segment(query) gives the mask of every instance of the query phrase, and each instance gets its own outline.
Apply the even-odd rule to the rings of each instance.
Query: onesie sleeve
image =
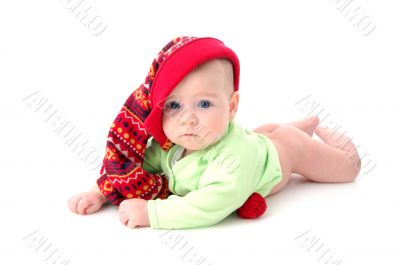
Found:
[[[161,164],[161,160],[162,150],[160,146],[157,141],[154,140],[154,138],[150,138],[147,144],[144,156],[143,165],[143,169],[148,172],[154,174],[162,172]]]
[[[203,227],[210,226],[221,221],[241,206],[254,191],[257,180],[254,163],[244,163],[247,159],[242,159],[226,152],[208,160],[211,161],[202,176],[197,189],[188,193],[184,196],[171,195],[166,199],[148,200],[148,209],[150,224],[151,228],[172,229]]]

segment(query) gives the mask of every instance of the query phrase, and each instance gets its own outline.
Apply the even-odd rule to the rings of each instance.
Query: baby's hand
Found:
[[[84,215],[84,214],[88,214],[93,213],[99,210],[106,201],[106,198],[97,192],[91,191],[87,192],[84,192],[74,196],[73,197],[69,199],[68,204],[69,209],[73,212]]]
[[[147,201],[143,199],[136,198],[132,199],[127,199],[120,203],[118,212],[120,220],[123,224],[128,226],[130,228],[134,228],[139,226],[143,227],[150,226],[150,224],[147,209]]]

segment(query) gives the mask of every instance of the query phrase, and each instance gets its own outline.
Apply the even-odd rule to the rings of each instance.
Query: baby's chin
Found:
[[[200,136],[196,135],[192,135],[190,136],[183,136],[181,137],[175,142],[174,143],[179,145],[183,147],[188,150],[195,151],[203,150],[204,149],[216,142],[214,138],[213,141],[201,138]]]

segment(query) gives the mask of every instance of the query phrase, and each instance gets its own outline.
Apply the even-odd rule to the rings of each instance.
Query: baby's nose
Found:
[[[186,115],[182,115],[181,120],[182,125],[189,124],[189,125],[193,125],[197,124],[199,120],[198,119],[197,115],[193,112],[187,110],[185,114]]]

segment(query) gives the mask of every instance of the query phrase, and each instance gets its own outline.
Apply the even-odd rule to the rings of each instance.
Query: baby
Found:
[[[319,182],[352,182],[360,171],[360,159],[353,143],[345,136],[318,126],[319,120],[317,116],[286,124],[266,124],[251,131],[243,128],[234,120],[238,108],[239,96],[237,89],[238,73],[232,60],[217,57],[206,60],[192,69],[184,76],[167,96],[160,101],[162,112],[160,127],[165,135],[174,145],[166,151],[163,145],[151,138],[147,143],[142,166],[144,170],[151,173],[164,175],[168,179],[169,197],[164,199],[160,198],[147,200],[142,198],[128,198],[120,202],[118,212],[121,222],[131,228],[147,226],[166,229],[204,227],[218,223],[241,206],[252,193],[256,192],[265,197],[277,193],[286,186],[292,173],[299,174],[312,181]],[[98,211],[107,200],[104,192],[97,186],[88,192],[78,194],[70,199],[68,203],[70,210],[81,215]],[[323,142],[312,139],[314,131]],[[344,138],[347,144],[342,145]]]

